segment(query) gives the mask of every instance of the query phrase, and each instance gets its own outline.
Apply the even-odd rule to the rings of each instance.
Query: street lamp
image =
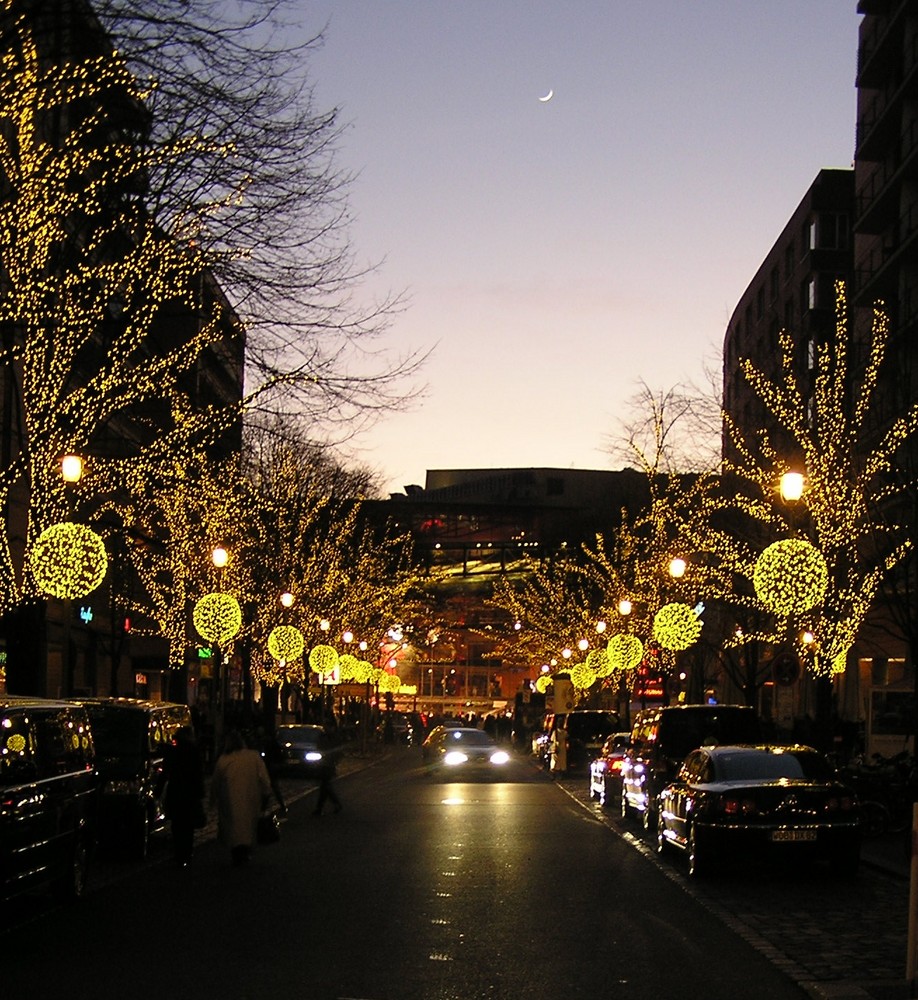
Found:
[[[670,576],[674,579],[681,579],[685,574],[687,567],[686,561],[680,557],[674,557],[669,564],[669,570]]]
[[[67,454],[61,460],[61,475],[64,482],[69,483],[76,483],[80,481],[84,472],[84,461],[81,456],[74,454]]]
[[[797,472],[789,471],[781,475],[780,486],[780,495],[785,502],[796,502],[800,500],[802,496],[804,487],[804,478],[803,474]]]

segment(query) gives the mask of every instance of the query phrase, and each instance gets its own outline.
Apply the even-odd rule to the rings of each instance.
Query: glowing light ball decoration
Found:
[[[385,673],[379,680],[379,690],[382,692],[389,692],[394,694],[398,693],[401,687],[401,682],[399,677],[395,674]]]
[[[358,660],[353,669],[353,680],[358,683],[367,683],[370,679],[373,668],[371,662],[364,660]]]
[[[588,690],[595,682],[597,677],[596,672],[584,663],[573,666],[569,671],[571,681],[576,689],[584,691]]]
[[[330,672],[339,664],[339,655],[333,647],[323,644],[319,644],[312,648],[309,654],[309,663],[311,670],[318,674],[325,674]]]
[[[767,608],[777,614],[786,615],[806,611],[821,602],[827,589],[828,572],[825,560],[820,552],[809,542],[804,539],[786,539],[774,543],[764,550],[755,563],[753,581],[757,596]]]
[[[643,644],[640,639],[633,635],[625,633],[619,633],[610,638],[606,651],[612,673],[625,673],[636,668],[642,659],[643,653]]]
[[[356,674],[359,662],[358,658],[352,654],[345,653],[340,655],[339,662],[340,678],[342,682],[358,680]]]
[[[42,593],[61,599],[75,599],[86,596],[98,587],[104,578],[108,562],[102,538],[87,526],[73,522],[62,522],[48,527],[39,536],[29,552],[29,565],[37,586]]]
[[[605,677],[612,673],[612,666],[609,661],[608,654],[606,649],[596,649],[590,651],[586,658],[585,665],[589,668],[593,670],[597,678],[601,677]]]
[[[701,634],[702,624],[694,609],[685,604],[675,602],[663,606],[654,617],[653,626],[653,636],[662,647],[674,651],[685,650],[695,643]]]
[[[553,683],[553,678],[547,674],[542,674],[535,680],[535,686],[538,693],[544,694]]]
[[[303,634],[296,626],[288,625],[282,625],[274,628],[268,636],[268,652],[275,660],[282,661],[288,664],[299,659],[303,654],[305,646]]]
[[[214,592],[206,595],[196,602],[193,612],[193,624],[200,635],[209,642],[222,646],[237,635],[242,626],[242,615],[239,603],[232,595],[220,592]]]

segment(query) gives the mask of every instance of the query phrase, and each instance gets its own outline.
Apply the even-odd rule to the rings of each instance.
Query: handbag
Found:
[[[258,844],[267,844],[279,842],[280,837],[280,823],[278,815],[274,812],[262,814],[258,819],[256,840]]]

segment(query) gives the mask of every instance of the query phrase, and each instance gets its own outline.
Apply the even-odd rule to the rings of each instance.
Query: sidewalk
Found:
[[[908,855],[908,849],[910,841],[910,832],[888,834],[862,841],[861,856],[862,865],[881,871],[893,877],[910,880],[910,859]]]

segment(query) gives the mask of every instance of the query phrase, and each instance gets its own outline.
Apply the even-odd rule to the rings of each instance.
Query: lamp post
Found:
[[[219,641],[215,641],[213,645],[214,657],[214,731],[215,738],[214,759],[221,751],[224,737],[226,722],[226,671],[224,667],[222,649]],[[223,546],[215,546],[211,553],[211,561],[217,571],[217,591],[222,592],[223,572],[229,561],[229,553]]]

